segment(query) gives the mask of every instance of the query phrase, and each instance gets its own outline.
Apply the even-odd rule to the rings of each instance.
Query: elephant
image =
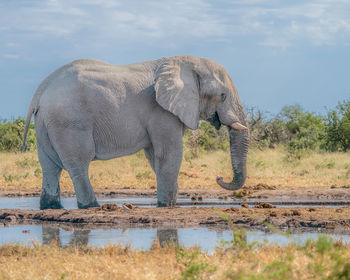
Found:
[[[182,139],[186,128],[194,130],[198,128],[200,119],[208,121],[218,130],[222,124],[228,128],[232,166],[234,176],[232,182],[225,182],[221,176],[216,179],[219,185],[228,190],[235,190],[242,187],[246,179],[246,159],[249,141],[249,131],[247,118],[235,86],[226,70],[218,63],[209,59],[190,56],[175,56],[148,61],[119,66],[92,59],[79,59],[60,67],[47,77],[38,87],[29,106],[23,140],[23,152],[26,148],[26,137],[29,124],[33,114],[34,119],[39,161],[42,168],[42,188],[40,200],[40,209],[61,208],[59,179],[62,169],[66,169],[73,182],[78,208],[99,207],[88,174],[89,163],[94,160],[105,160],[135,153],[142,149],[156,175],[157,185],[157,206],[162,207],[175,206],[178,187],[178,175],[182,160],[183,144]]]

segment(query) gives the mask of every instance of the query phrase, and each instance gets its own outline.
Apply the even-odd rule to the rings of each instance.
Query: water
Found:
[[[13,209],[34,210],[38,210],[40,198],[39,197],[9,198],[0,197],[0,209]],[[141,204],[140,207],[154,207],[157,202],[156,198],[142,197],[123,197],[121,198],[97,198],[100,205],[107,203],[115,203],[120,206],[124,203]],[[239,206],[243,202],[231,199],[225,200],[225,201],[213,198],[211,199],[206,199],[202,201],[193,202],[190,198],[178,198],[177,201],[178,203],[189,204],[181,207],[190,207],[194,206],[193,203],[208,203],[205,205],[194,205],[200,207],[222,207]],[[335,207],[346,206],[344,205],[335,204],[340,201],[333,201],[334,205],[321,205],[313,204],[311,205],[306,203],[304,204],[291,205],[289,204],[276,204],[277,207]],[[70,197],[68,198],[62,198],[61,200],[62,204],[65,209],[77,209],[76,197]],[[310,201],[313,203],[317,203],[317,201]],[[254,205],[249,205],[250,207],[254,207]],[[223,202],[227,204],[219,204]],[[332,203],[332,200],[327,202]]]
[[[232,231],[219,229],[207,228],[181,228],[177,229],[165,228],[96,228],[92,229],[86,228],[72,229],[50,225],[17,225],[8,227],[0,227],[0,245],[11,243],[18,243],[31,246],[35,242],[42,244],[49,244],[53,241],[57,241],[60,246],[82,245],[86,245],[98,247],[111,244],[119,244],[123,246],[129,245],[132,249],[149,250],[154,242],[160,242],[161,246],[169,242],[174,242],[186,247],[199,246],[200,249],[210,254],[214,252],[216,247],[219,246],[221,241],[228,241],[232,240]],[[285,245],[292,242],[300,245],[305,243],[307,239],[317,239],[320,233],[303,233],[293,234],[289,237],[285,235],[276,233],[267,233],[260,231],[248,231],[246,234],[246,242],[263,242],[267,244],[274,244]],[[350,242],[350,235],[328,234],[335,240],[341,239],[345,242]]]

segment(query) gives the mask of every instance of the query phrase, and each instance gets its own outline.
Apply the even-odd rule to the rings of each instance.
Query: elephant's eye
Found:
[[[226,98],[226,94],[224,93],[222,93],[221,96],[221,101],[224,102]]]

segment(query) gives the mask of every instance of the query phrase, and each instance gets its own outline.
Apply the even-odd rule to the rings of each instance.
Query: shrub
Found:
[[[21,118],[18,118],[12,122],[6,120],[0,121],[0,151],[7,151],[16,152],[21,150],[24,132],[25,124],[25,119]],[[27,140],[28,150],[34,150],[36,147],[36,141],[34,128],[34,124],[31,122],[28,132],[27,136]]]
[[[286,144],[288,137],[286,127],[284,121],[277,116],[268,119],[262,111],[252,108],[247,110],[248,119],[250,128],[250,139],[251,145],[258,147],[259,149],[268,148],[266,147],[273,148],[279,144]]]
[[[350,100],[348,100],[338,104],[335,110],[329,111],[327,116],[326,123],[326,138],[325,136],[326,141],[324,146],[326,150],[333,151],[346,151],[350,150]]]
[[[184,145],[188,148],[191,154],[192,158],[198,157],[200,150],[217,150],[221,149],[226,151],[229,146],[229,142],[228,133],[226,127],[222,126],[219,130],[216,130],[214,126],[205,121],[201,121],[197,130],[193,130],[187,129],[185,133],[184,141]]]
[[[323,117],[309,112],[305,112],[303,108],[297,104],[293,106],[287,106],[283,108],[280,114],[280,118],[282,119],[285,124],[288,137],[288,150],[293,151],[311,149],[313,150],[318,149],[322,146],[323,141],[325,132],[325,126]]]

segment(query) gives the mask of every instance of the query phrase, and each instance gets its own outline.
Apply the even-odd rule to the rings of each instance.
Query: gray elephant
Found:
[[[235,86],[224,68],[213,60],[188,56],[178,56],[122,66],[113,65],[100,61],[84,59],[74,61],[59,68],[46,78],[38,87],[31,102],[28,113],[22,149],[26,150],[26,136],[32,114],[34,114],[39,160],[42,167],[43,176],[40,209],[61,208],[59,178],[63,168],[67,170],[73,182],[79,208],[97,207],[98,204],[88,176],[88,168],[91,160],[105,160],[135,153],[143,148],[157,179],[157,194],[158,206],[171,206],[175,204],[178,187],[178,176],[182,158],[184,128],[197,129],[199,120],[208,120],[218,129],[221,124],[227,126],[229,131],[231,156],[234,175],[233,182],[225,183],[222,178],[217,178],[217,183],[225,189],[236,190],[244,184],[246,177],[246,160],[249,138],[247,119]]]

